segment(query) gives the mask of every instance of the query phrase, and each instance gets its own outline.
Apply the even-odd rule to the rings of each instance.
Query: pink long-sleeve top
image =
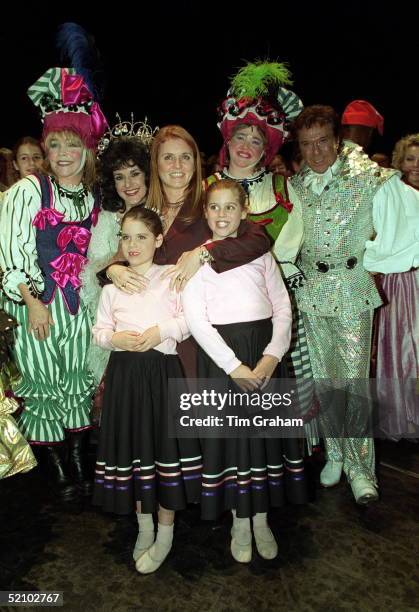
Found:
[[[229,374],[240,365],[240,361],[224,341],[213,325],[247,322],[272,318],[273,326],[272,339],[263,352],[281,359],[290,346],[292,317],[289,297],[277,265],[271,253],[266,254],[245,265],[218,274],[206,263],[188,283],[182,294],[182,303],[187,324],[192,334],[203,349],[219,367]]]
[[[114,333],[122,331],[134,331],[142,333],[149,328],[158,325],[162,342],[154,348],[159,351],[166,354],[177,354],[176,345],[190,335],[184,317],[179,295],[169,289],[170,278],[161,279],[162,273],[172,266],[159,266],[155,264],[144,274],[149,280],[147,288],[138,293],[129,295],[116,288],[113,284],[105,286],[102,291],[97,312],[96,322],[93,328],[93,341],[103,348],[119,350],[112,345],[111,340]]]

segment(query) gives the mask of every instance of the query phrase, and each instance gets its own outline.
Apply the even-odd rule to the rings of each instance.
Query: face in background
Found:
[[[120,198],[124,201],[126,209],[127,210],[140,203],[144,200],[147,194],[147,187],[145,181],[145,174],[133,160],[130,160],[125,166],[113,171],[114,182],[116,191]]]
[[[323,125],[315,124],[309,128],[301,128],[298,133],[298,141],[301,155],[304,162],[316,173],[323,173],[336,161],[339,142],[335,136],[332,127],[328,124]]]
[[[179,138],[171,138],[161,144],[158,151],[157,165],[159,177],[164,190],[175,191],[182,192],[187,189],[191,181],[195,171],[195,162],[193,150],[185,141]]]
[[[401,166],[401,170],[403,173],[408,183],[409,183],[416,187],[419,187],[419,146],[415,145],[410,145],[412,146],[407,147]]]
[[[52,171],[61,185],[76,185],[80,183],[82,179],[84,166],[86,157],[86,151],[82,142],[77,135],[70,133],[60,132],[48,134],[45,144],[47,153],[47,157]]]
[[[265,150],[265,140],[260,130],[255,126],[244,126],[235,131],[228,143],[229,159],[230,157],[229,169],[232,174],[239,176],[245,171],[250,175],[262,158]]]
[[[205,210],[205,215],[209,227],[213,233],[213,240],[222,240],[228,237],[236,237],[241,220],[245,219],[247,214],[247,210],[241,206],[237,196],[231,189],[221,189],[213,191],[210,195]]]
[[[121,234],[121,247],[123,255],[131,267],[135,267],[150,264],[152,263],[155,251],[162,243],[163,239],[163,235],[155,236],[143,221],[132,219],[127,219],[122,223]]]
[[[286,163],[281,155],[276,154],[273,159],[269,166],[269,171],[276,175],[281,175],[285,177],[291,176],[291,173],[287,167]]]
[[[13,160],[13,165],[15,169],[19,174],[20,179],[24,178],[29,175],[37,172],[41,170],[44,159],[43,151],[37,145],[29,144],[23,144],[19,146],[16,156],[16,160]]]
[[[374,128],[366,126],[360,125],[343,125],[342,128],[342,138],[349,140],[359,145],[365,150],[370,146],[373,134]]]

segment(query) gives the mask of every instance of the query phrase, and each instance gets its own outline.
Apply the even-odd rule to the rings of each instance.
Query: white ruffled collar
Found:
[[[312,191],[318,195],[322,193],[325,187],[338,175],[341,168],[342,162],[338,157],[332,165],[323,173],[317,173],[311,169],[307,167],[307,172],[304,178],[304,187],[311,187]]]

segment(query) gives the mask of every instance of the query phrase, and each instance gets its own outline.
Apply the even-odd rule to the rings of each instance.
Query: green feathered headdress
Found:
[[[239,97],[249,97],[251,98],[264,97],[271,95],[274,89],[282,85],[292,85],[291,74],[286,63],[259,61],[252,63],[250,62],[239,70],[236,75],[232,77],[230,91],[232,95]]]
[[[231,78],[231,85],[226,98],[221,104],[218,110],[219,120],[217,124],[224,138],[224,144],[220,154],[220,164],[226,165],[228,158],[228,145],[236,125],[240,124],[256,126],[265,134],[267,141],[265,146],[264,159],[265,164],[269,165],[270,161],[282,145],[289,137],[291,124],[304,107],[298,95],[283,86],[292,84],[291,74],[286,63],[262,61],[248,62],[247,65],[238,70],[237,74]]]

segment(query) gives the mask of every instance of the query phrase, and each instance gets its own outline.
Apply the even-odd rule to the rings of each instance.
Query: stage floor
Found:
[[[198,506],[190,507],[177,516],[173,551],[158,572],[146,577],[136,572],[131,555],[136,536],[136,517],[116,518],[96,510],[88,502],[67,506],[57,503],[45,487],[37,468],[28,474],[0,481],[0,590],[29,591],[64,591],[64,611],[184,611],[304,611],[338,612],[342,610],[363,611],[419,611],[419,444],[403,441],[379,443],[377,450],[381,501],[367,508],[356,506],[345,478],[335,489],[321,489],[318,483],[321,462],[309,462],[312,502],[303,507],[290,507],[272,512],[271,523],[279,544],[279,557],[271,562],[263,561],[255,551],[250,565],[240,565],[233,560],[229,551],[231,519],[227,516],[217,524],[200,522]]]

